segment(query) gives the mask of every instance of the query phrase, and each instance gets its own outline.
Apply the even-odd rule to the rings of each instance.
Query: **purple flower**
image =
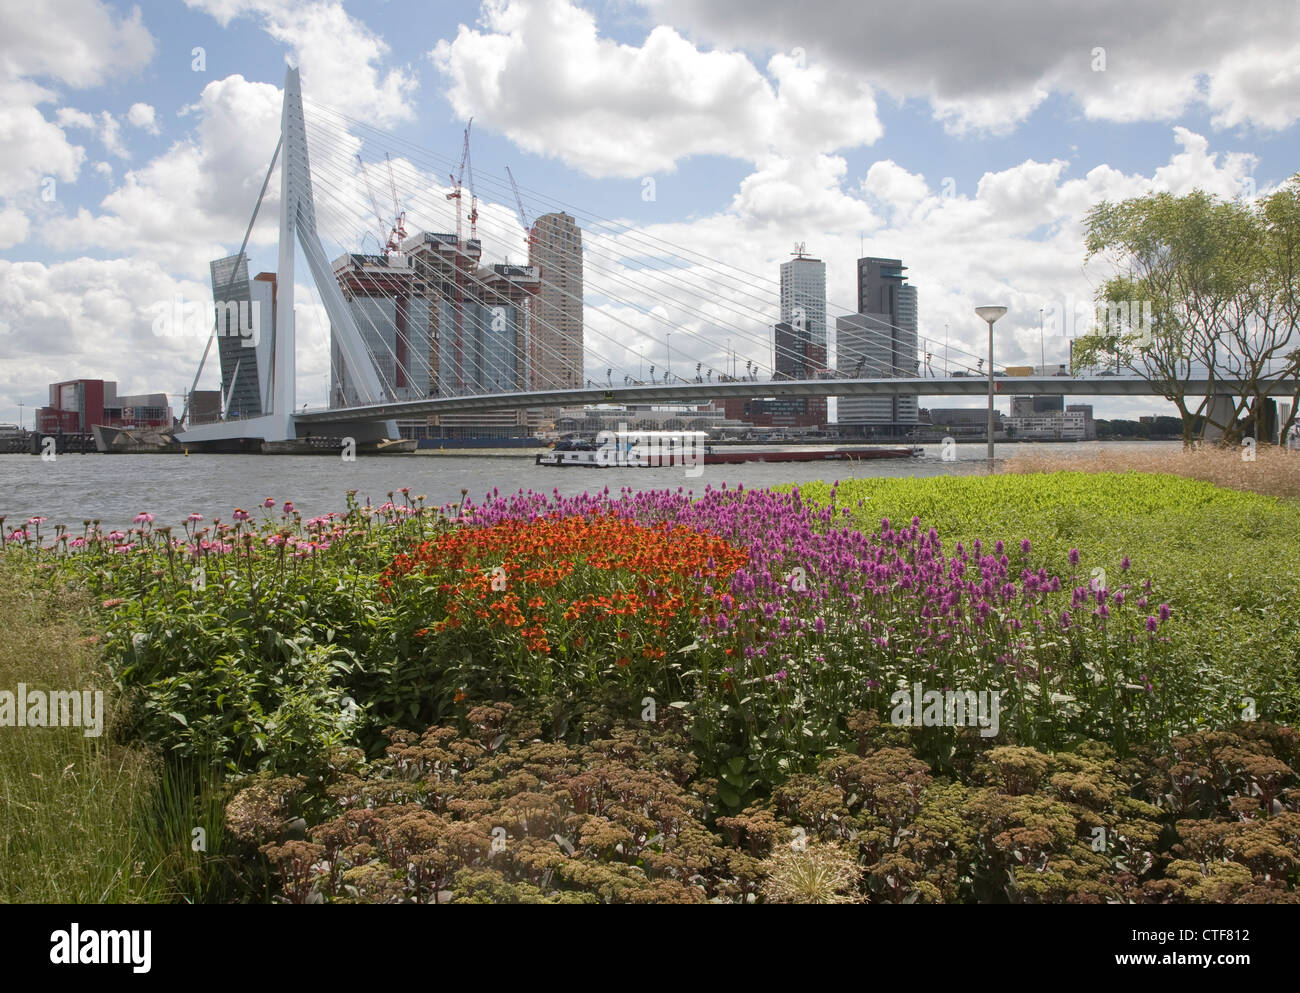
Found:
[[[1069,552],[1069,561],[1071,566],[1077,566],[1079,562],[1079,552],[1077,548],[1072,548]]]
[[[1021,542],[1021,547],[1022,553],[1028,554],[1031,549],[1031,543],[1029,539],[1023,539]]]
[[[1125,572],[1129,570],[1131,566],[1131,559],[1126,555],[1122,558],[1121,565],[1121,571]]]
[[[1157,618],[1153,616],[1149,616],[1146,621],[1146,629],[1148,632],[1153,633],[1157,630],[1159,622]]]
[[[1169,620],[1171,613],[1171,609],[1170,605],[1166,603],[1161,603],[1158,609],[1161,622]]]

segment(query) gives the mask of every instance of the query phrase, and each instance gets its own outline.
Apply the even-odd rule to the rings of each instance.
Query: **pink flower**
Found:
[[[273,499],[268,497],[264,500],[263,505],[266,508],[271,508],[275,506],[275,503]]]
[[[153,515],[146,512],[142,512],[136,516],[133,523],[140,524],[152,523],[154,519]]]

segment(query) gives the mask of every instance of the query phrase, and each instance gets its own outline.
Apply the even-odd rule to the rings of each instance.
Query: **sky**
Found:
[[[400,202],[423,227],[452,230],[452,214],[436,217],[469,120],[486,261],[522,256],[522,233],[503,170],[510,166],[531,215],[555,207],[628,226],[634,236],[589,233],[588,376],[632,373],[645,364],[672,362],[724,368],[727,338],[752,347],[777,318],[778,268],[798,243],[827,263],[830,316],[855,310],[854,264],[860,254],[903,259],[918,296],[921,335],[980,354],[986,332],[972,307],[997,302],[1010,308],[997,327],[997,365],[1066,361],[1071,312],[1085,309],[1108,270],[1083,252],[1083,219],[1092,205],[1157,190],[1247,199],[1269,193],[1300,168],[1300,5],[1280,2],[916,0],[905,6],[855,0],[605,0],[438,1],[174,0],[133,5],[95,0],[39,0],[0,6],[0,421],[31,423],[52,382],[82,377],[117,380],[120,393],[169,392],[177,412],[203,352],[203,338],[155,334],[160,302],[210,299],[208,261],[237,251],[275,148],[286,63],[299,67],[309,116],[332,141],[312,148],[320,203],[327,254],[374,249],[368,205],[344,199],[356,151],[386,205],[385,153],[394,155]],[[297,270],[298,403],[324,402],[329,369],[327,326],[301,260]],[[708,287],[712,272],[744,273],[745,292],[683,290],[675,297],[637,275],[633,250],[648,241],[677,246],[682,274]],[[275,178],[249,239],[250,272],[276,268]],[[1174,413],[1161,399],[1099,399],[1101,418]],[[216,387],[214,361],[199,386]]]

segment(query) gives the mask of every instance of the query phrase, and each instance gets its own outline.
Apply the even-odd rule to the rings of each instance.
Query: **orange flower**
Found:
[[[612,631],[619,643],[633,641],[675,647],[683,622],[712,602],[702,594],[705,583],[720,590],[748,560],[748,553],[721,538],[668,522],[649,525],[612,514],[604,516],[509,520],[485,527],[464,527],[436,535],[407,552],[395,556],[380,578],[381,585],[393,587],[393,597],[420,597],[419,609],[443,613],[445,619],[429,626],[434,633],[462,628],[498,641],[503,649],[550,654],[556,624],[565,623],[564,635],[575,649],[584,647],[590,634],[605,640]],[[511,579],[510,592],[491,590],[491,577],[503,567]],[[645,658],[665,658],[665,647],[643,650]],[[629,665],[636,655],[618,657]],[[582,625],[576,632],[567,626],[576,622]],[[602,573],[593,583],[592,569]]]
[[[621,657],[615,662],[616,666],[621,668],[625,668],[630,665],[631,661],[628,657]]]
[[[429,632],[429,628],[421,628],[416,631],[415,634],[416,637],[422,637],[426,636]]]
[[[458,704],[467,699],[467,694],[462,690],[457,690],[454,696],[454,703]]]

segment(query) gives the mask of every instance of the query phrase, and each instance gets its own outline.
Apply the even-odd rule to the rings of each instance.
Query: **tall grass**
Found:
[[[1102,450],[1076,455],[1025,455],[1006,460],[1005,472],[1020,474],[1058,472],[1062,471],[1100,473],[1136,472],[1169,474],[1212,483],[1222,487],[1288,498],[1300,498],[1300,453],[1269,445],[1261,445],[1253,450],[1202,445],[1196,449],[1165,451]]]
[[[5,634],[0,640],[0,689],[16,693],[19,682],[31,689],[102,690],[106,714],[102,736],[88,738],[80,727],[0,727],[0,902],[47,903],[114,903],[217,899],[229,895],[225,875],[213,871],[212,854],[220,850],[222,835],[221,796],[193,771],[162,762],[141,748],[119,742],[121,704],[89,631],[91,618],[86,597],[38,579],[30,567],[0,557],[0,613],[5,617]],[[194,827],[204,828],[206,853],[194,850]]]

